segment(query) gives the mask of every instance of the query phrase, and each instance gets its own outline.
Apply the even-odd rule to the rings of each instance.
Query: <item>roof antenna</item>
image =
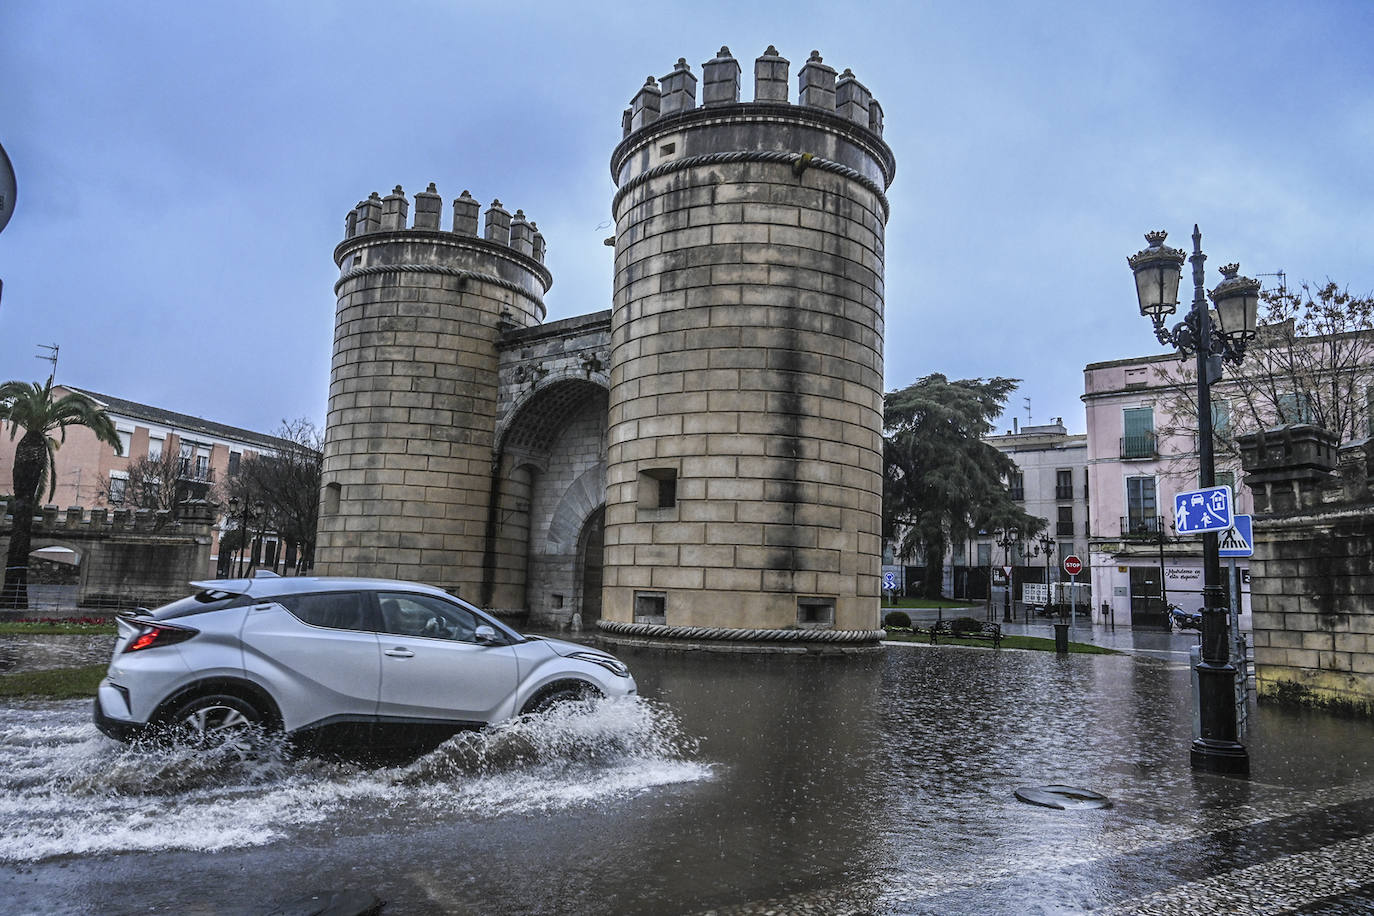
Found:
[[[1028,396],[1023,399],[1027,413],[1027,418],[1028,426],[1031,425],[1032,418],[1031,409],[1031,398]]]
[[[49,382],[54,381],[60,346],[54,343],[53,345],[36,345],[38,349],[48,351],[48,354],[36,354],[34,358],[50,362],[51,368]]]

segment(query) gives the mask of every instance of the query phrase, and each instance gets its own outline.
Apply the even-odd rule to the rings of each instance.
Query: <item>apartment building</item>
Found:
[[[61,507],[106,508],[118,509],[128,507],[125,490],[131,461],[175,455],[176,481],[171,483],[184,498],[214,498],[214,486],[238,471],[239,462],[252,455],[273,453],[284,445],[279,438],[69,385],[57,385],[54,396],[76,391],[89,397],[106,410],[114,424],[122,447],[122,456],[84,427],[70,426],[56,456],[56,491],[49,500],[46,490],[42,495],[45,503]],[[13,464],[17,439],[0,435],[0,493],[7,493],[12,485]],[[213,577],[219,569],[219,538],[233,523],[222,517],[214,527],[210,567],[205,574]],[[279,551],[274,538],[268,533],[260,549],[263,562],[273,566]]]
[[[1086,366],[1084,400],[1087,422],[1087,477],[1092,498],[1089,519],[1089,561],[1097,619],[1120,625],[1164,627],[1167,602],[1193,611],[1202,605],[1202,568],[1201,537],[1177,537],[1172,528],[1174,494],[1198,488],[1198,458],[1195,407],[1179,381],[1185,378],[1177,355],[1169,354],[1094,363]],[[1216,484],[1232,486],[1237,514],[1249,514],[1253,505],[1247,488],[1236,484],[1242,479],[1239,460],[1222,450],[1216,457]],[[1233,421],[1234,383],[1213,386],[1213,423],[1224,432]],[[1249,599],[1248,560],[1237,561],[1242,628],[1248,627]]]

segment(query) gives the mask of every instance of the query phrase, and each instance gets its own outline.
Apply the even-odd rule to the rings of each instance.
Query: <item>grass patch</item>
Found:
[[[70,619],[55,618],[48,619],[0,622],[0,635],[112,635],[117,633],[117,626],[110,620],[102,618],[74,618]]]
[[[910,597],[883,600],[883,608],[943,608],[949,610],[960,610],[971,608],[983,607],[982,603],[969,604],[951,599],[933,599]]]
[[[81,667],[54,669],[0,675],[0,698],[66,699],[93,698],[108,668],[107,663]]]
[[[1008,648],[1055,652],[1055,640],[1050,638],[1015,635],[1004,635],[1001,640],[1000,648]],[[911,632],[888,630],[885,640],[930,644],[929,632],[923,631]],[[1114,650],[1094,645],[1075,642],[1069,642],[1068,647],[1070,654],[1123,654]],[[970,639],[940,636],[937,645],[974,646],[992,648],[991,639]]]

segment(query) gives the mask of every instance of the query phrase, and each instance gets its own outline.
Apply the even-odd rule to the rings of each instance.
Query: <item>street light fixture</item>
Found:
[[[1013,575],[1014,565],[1012,561],[1011,550],[1012,546],[1018,542],[1021,534],[1016,528],[996,529],[994,542],[1003,549],[1006,560],[1005,564],[1007,571],[1006,589],[1004,593],[1004,612],[1003,623],[1013,623],[1011,611],[1011,596],[1013,589]]]
[[[1033,540],[1030,554],[1033,558],[1043,554],[1045,558],[1045,576],[1047,613],[1053,602],[1050,592],[1050,568],[1052,556],[1056,547],[1054,537],[1046,530],[1037,535]]]
[[[1184,320],[1168,330],[1164,320],[1175,312],[1184,251],[1163,245],[1168,233],[1161,231],[1146,233],[1148,247],[1127,259],[1135,277],[1141,315],[1150,318],[1158,341],[1177,349],[1183,357],[1196,356],[1200,481],[1200,489],[1216,485],[1210,385],[1221,378],[1223,362],[1241,363],[1248,342],[1255,336],[1259,282],[1239,275],[1237,263],[1222,267],[1223,281],[1209,294],[1217,312],[1208,310],[1200,229],[1194,225],[1192,255],[1187,259],[1192,266],[1194,285],[1192,309]],[[1236,670],[1230,661],[1228,613],[1221,584],[1218,533],[1203,533],[1203,591],[1202,658],[1197,666],[1199,715],[1202,736],[1193,741],[1190,756],[1192,768],[1230,775],[1249,775],[1248,751],[1239,743],[1235,699]]]

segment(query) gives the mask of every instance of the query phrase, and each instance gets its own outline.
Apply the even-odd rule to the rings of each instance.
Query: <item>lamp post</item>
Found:
[[[1050,570],[1052,556],[1056,548],[1056,544],[1052,535],[1047,530],[1042,532],[1034,538],[1031,547],[1031,557],[1037,557],[1043,554],[1045,561],[1045,575],[1047,612],[1053,604],[1051,595]]]
[[[1012,561],[1011,548],[1019,539],[1019,530],[1012,528],[996,530],[994,542],[1003,549],[1006,560],[1005,564],[1008,572],[1004,595],[1004,612],[1003,623],[1012,623],[1011,604],[1011,597],[1013,589],[1013,575],[1014,565]]]
[[[1187,259],[1193,268],[1194,292],[1192,307],[1185,320],[1168,329],[1164,320],[1176,311],[1184,251],[1163,245],[1168,233],[1161,231],[1146,233],[1148,247],[1127,259],[1135,277],[1141,316],[1150,318],[1159,343],[1176,348],[1182,357],[1196,357],[1198,421],[1199,487],[1215,486],[1212,408],[1210,386],[1221,378],[1223,361],[1239,363],[1256,331],[1259,282],[1238,275],[1237,263],[1220,268],[1224,278],[1209,294],[1204,291],[1204,262],[1200,230],[1194,225],[1192,255]],[[1192,768],[1230,775],[1249,775],[1249,755],[1238,739],[1235,693],[1236,671],[1230,661],[1227,610],[1223,600],[1217,532],[1203,533],[1203,593],[1202,658],[1197,666],[1200,737],[1193,741],[1190,756]],[[1214,313],[1207,308],[1208,295],[1216,307]]]

